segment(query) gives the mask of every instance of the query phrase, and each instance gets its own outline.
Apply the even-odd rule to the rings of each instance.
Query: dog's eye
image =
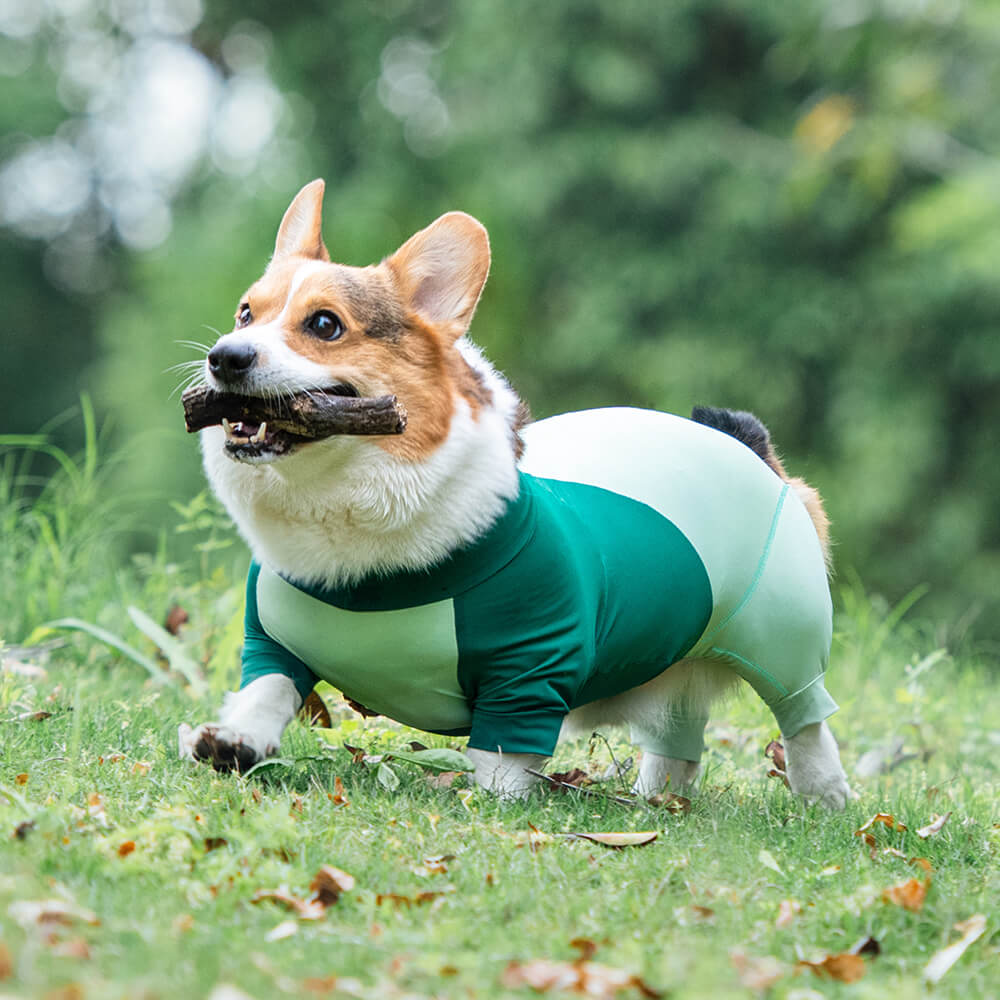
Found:
[[[344,332],[342,321],[333,313],[327,310],[321,310],[311,315],[307,321],[306,326],[310,333],[322,339],[330,341],[338,339]]]
[[[248,303],[242,303],[237,311],[236,322],[237,327],[246,327],[252,320],[252,315],[250,307]]]

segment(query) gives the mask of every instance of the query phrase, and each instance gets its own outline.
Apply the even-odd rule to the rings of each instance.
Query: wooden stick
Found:
[[[308,439],[322,438],[338,434],[359,435],[378,435],[401,434],[405,428],[407,419],[405,408],[399,404],[396,396],[358,398],[317,392],[269,399],[217,392],[204,385],[188,389],[182,396],[187,432],[193,432],[221,423],[224,418],[233,423],[244,421],[259,424],[265,422],[276,429]]]

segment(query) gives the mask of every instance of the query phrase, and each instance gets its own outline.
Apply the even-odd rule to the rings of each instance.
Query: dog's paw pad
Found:
[[[214,728],[205,727],[195,742],[193,748],[193,755],[196,760],[203,761],[211,764],[215,770],[222,772],[235,771],[241,773],[247,771],[260,759],[258,753],[251,747],[238,738],[230,739],[224,737]]]

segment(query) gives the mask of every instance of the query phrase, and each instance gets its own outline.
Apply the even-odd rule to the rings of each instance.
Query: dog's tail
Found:
[[[777,475],[794,489],[804,504],[812,520],[818,536],[826,565],[829,571],[832,564],[831,560],[829,522],[819,493],[800,478],[789,476],[775,450],[766,426],[754,415],[748,412],[703,406],[694,406],[690,419],[732,436],[747,446],[765,462]]]

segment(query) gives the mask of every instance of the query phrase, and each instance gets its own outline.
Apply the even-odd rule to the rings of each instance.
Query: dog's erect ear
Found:
[[[274,253],[274,259],[289,256],[301,256],[312,259],[329,260],[329,254],[323,242],[321,233],[322,205],[325,184],[322,179],[317,179],[304,186],[295,197],[284,215],[277,235]]]
[[[445,214],[429,226],[415,234],[387,260],[403,294],[413,309],[436,326],[457,338],[464,334],[470,323],[488,274],[490,263],[490,247],[486,229],[475,218],[458,211]]]

